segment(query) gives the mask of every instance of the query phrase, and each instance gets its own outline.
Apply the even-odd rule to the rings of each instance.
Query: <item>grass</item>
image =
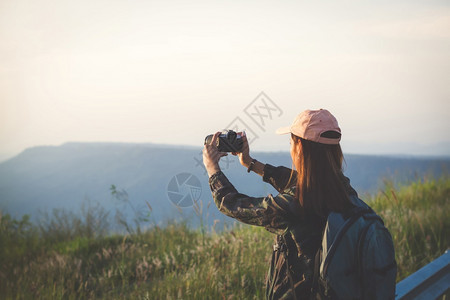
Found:
[[[403,279],[442,254],[450,247],[450,194],[450,178],[444,177],[437,180],[418,181],[406,186],[401,186],[395,189],[391,184],[387,184],[386,188],[370,199],[371,206],[382,216],[393,237],[398,265],[398,280]]]
[[[147,230],[139,230],[126,234],[108,234],[106,216],[100,207],[92,207],[84,210],[81,217],[60,211],[45,219],[39,226],[31,224],[27,216],[18,221],[6,214],[0,215],[0,295],[5,299],[81,299],[85,298],[108,299],[260,299],[264,297],[264,282],[270,258],[273,236],[262,228],[243,225],[238,225],[220,233],[210,230],[205,233],[204,227],[195,231],[182,223],[169,223],[162,228],[155,225]],[[382,216],[394,239],[399,270],[397,281],[399,281],[442,254],[450,245],[450,180],[446,177],[435,180],[419,181],[395,188],[390,184],[377,194],[365,197],[374,209]]]

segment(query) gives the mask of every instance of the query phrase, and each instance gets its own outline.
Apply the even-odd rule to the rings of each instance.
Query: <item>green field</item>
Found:
[[[81,218],[67,212],[57,212],[51,217],[37,225],[31,223],[27,216],[20,220],[13,219],[6,213],[0,214],[0,294],[3,299],[81,299],[85,298],[116,299],[261,299],[264,295],[264,282],[271,253],[273,235],[260,228],[244,225],[234,227],[217,234],[212,228],[189,229],[185,224],[168,223],[164,228],[153,226],[146,230],[129,230],[128,234],[114,235],[108,234],[108,222],[100,207],[85,209]],[[394,188],[392,184],[387,183],[385,188],[375,195],[360,196],[366,201],[382,216],[394,239],[398,266],[397,282],[444,253],[450,246],[450,179],[446,178],[422,180]]]

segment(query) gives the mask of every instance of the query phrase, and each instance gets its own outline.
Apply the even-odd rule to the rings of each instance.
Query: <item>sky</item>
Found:
[[[215,1],[199,1],[39,0],[1,0],[0,8],[0,160],[9,158],[30,147],[44,145],[58,145],[68,142],[116,142],[182,144],[202,147],[205,135],[228,128],[245,129],[251,141],[251,149],[261,151],[289,151],[288,137],[274,134],[278,127],[290,125],[297,114],[306,109],[326,108],[336,116],[342,130],[342,146],[345,153],[428,155],[450,155],[450,2],[446,1]]]

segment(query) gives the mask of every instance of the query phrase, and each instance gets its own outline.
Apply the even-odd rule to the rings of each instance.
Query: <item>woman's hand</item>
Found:
[[[220,158],[227,155],[227,153],[223,152],[219,152],[217,146],[217,140],[221,132],[216,132],[218,133],[215,133],[212,139],[210,144],[208,144],[204,145],[203,154],[203,162],[207,171],[209,177],[210,177],[214,174],[220,170],[219,162]]]
[[[242,152],[233,152],[232,154],[236,156],[238,156],[240,162],[244,167],[248,168],[250,164],[252,161],[252,159],[249,154],[249,147],[247,138],[245,132],[238,132],[242,137],[243,145]]]

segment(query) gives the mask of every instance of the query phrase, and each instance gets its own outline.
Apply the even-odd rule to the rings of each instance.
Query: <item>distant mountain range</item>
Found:
[[[198,219],[191,201],[196,200],[203,205],[203,216],[210,225],[216,219],[224,223],[231,220],[227,217],[221,215],[213,204],[207,178],[202,162],[201,147],[172,146],[149,144],[103,143],[67,143],[60,146],[49,146],[33,147],[6,161],[0,163],[0,209],[16,217],[29,213],[35,219],[40,217],[40,213],[54,209],[65,209],[69,211],[80,211],[82,205],[98,203],[113,215],[117,210],[130,216],[149,211],[148,203],[152,209],[151,218],[153,222],[160,223],[170,219],[186,219],[197,225]],[[448,174],[450,157],[432,158],[354,155],[345,155],[346,164],[345,173],[351,180],[352,185],[362,196],[366,193],[375,191],[382,186],[384,179],[392,179],[396,182],[404,182],[428,176],[439,176],[444,173]],[[261,196],[277,192],[269,185],[264,183],[259,176],[253,173],[249,175],[234,156],[222,157],[221,166],[224,172],[239,191],[252,196]],[[292,166],[289,152],[256,152],[251,155],[260,161],[277,165]],[[111,189],[114,184],[116,193],[112,196]]]

